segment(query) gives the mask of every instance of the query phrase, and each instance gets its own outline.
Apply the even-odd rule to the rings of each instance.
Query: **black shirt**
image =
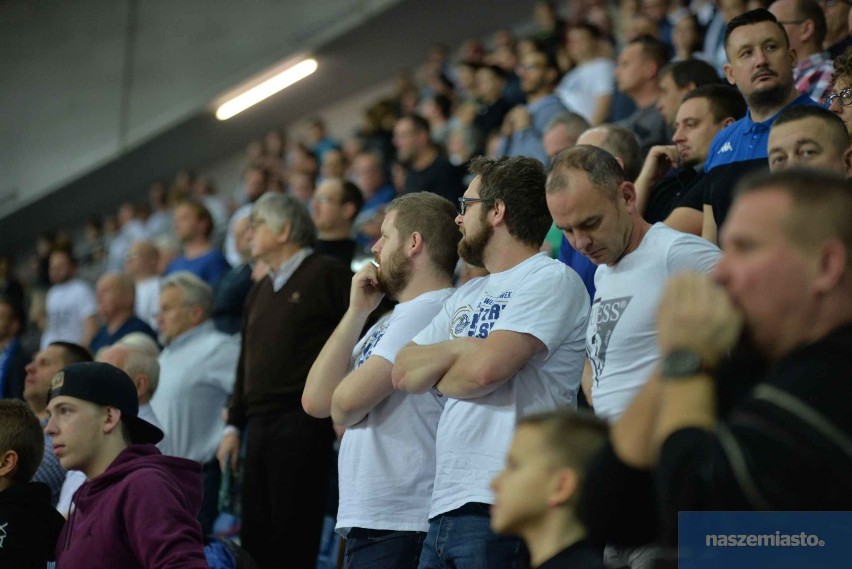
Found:
[[[602,549],[593,545],[591,541],[587,540],[583,540],[564,549],[535,569],[604,569],[603,556]]]
[[[703,212],[703,188],[699,187],[704,174],[703,168],[696,170],[693,166],[674,170],[652,187],[644,215],[644,219],[651,224],[665,221],[674,209],[681,207],[687,207]]]
[[[464,192],[463,177],[464,173],[459,167],[452,165],[444,156],[438,156],[432,164],[422,170],[416,170],[412,169],[408,171],[405,184],[405,193],[428,191],[446,198],[455,205]]]

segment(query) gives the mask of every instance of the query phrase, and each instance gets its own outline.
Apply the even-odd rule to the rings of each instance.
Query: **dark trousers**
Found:
[[[202,531],[202,535],[206,537],[212,533],[213,526],[215,521],[218,516],[218,498],[221,481],[221,473],[218,461],[215,457],[213,460],[207,463],[203,464],[202,474],[203,488],[203,493],[202,502],[198,517]]]
[[[334,436],[330,419],[315,419],[307,415],[299,405],[288,409],[250,418],[248,424],[242,498],[242,518],[241,539],[243,548],[251,554],[262,569],[314,569],[316,561],[322,529],[332,443]]]
[[[352,528],[346,538],[344,569],[417,569],[423,543],[426,536],[426,532],[406,531],[374,530],[359,528]]]

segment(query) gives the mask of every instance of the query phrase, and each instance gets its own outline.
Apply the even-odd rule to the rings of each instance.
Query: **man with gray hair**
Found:
[[[158,318],[160,338],[165,347],[159,357],[161,375],[158,389],[151,402],[154,411],[170,438],[169,454],[197,461],[203,465],[204,494],[199,518],[204,535],[210,533],[217,514],[217,502],[220,474],[216,453],[224,424],[222,417],[222,411],[233,389],[239,351],[238,343],[232,336],[218,331],[210,317],[212,305],[212,289],[194,274],[181,270],[161,280],[160,307]]]
[[[588,121],[579,114],[570,111],[566,111],[557,115],[549,122],[545,128],[542,141],[548,159],[552,161],[556,154],[565,149],[574,146],[582,133],[590,128]]]
[[[351,276],[349,269],[338,260],[314,253],[316,230],[307,209],[291,195],[267,193],[254,204],[250,216],[252,257],[268,266],[270,272],[255,284],[247,297],[233,399],[218,455],[222,466],[229,460],[234,467],[239,453],[240,431],[248,428],[242,499],[241,543],[263,568],[281,567],[282,551],[291,567],[314,567],[320,539],[334,434],[330,419],[314,419],[304,412],[300,401],[310,367],[348,307]]]

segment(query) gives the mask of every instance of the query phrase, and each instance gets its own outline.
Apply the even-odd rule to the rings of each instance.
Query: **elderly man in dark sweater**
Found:
[[[312,567],[315,563],[320,537],[332,444],[334,436],[330,419],[311,418],[302,410],[301,397],[310,366],[348,307],[351,274],[346,266],[331,258],[314,254],[315,228],[305,207],[286,194],[266,194],[254,204],[250,217],[252,257],[270,266],[270,273],[254,285],[247,300],[242,329],[242,343],[232,404],[218,456],[222,464],[229,460],[235,466],[239,450],[240,430],[248,428],[242,499],[242,544],[264,569],[280,566],[285,556],[289,567]]]

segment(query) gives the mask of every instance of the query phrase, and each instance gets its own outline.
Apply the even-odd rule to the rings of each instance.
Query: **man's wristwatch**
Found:
[[[701,356],[697,351],[689,349],[675,349],[664,356],[661,367],[661,374],[663,378],[671,380],[693,377],[700,374],[705,374],[712,375],[712,368],[704,362]]]

